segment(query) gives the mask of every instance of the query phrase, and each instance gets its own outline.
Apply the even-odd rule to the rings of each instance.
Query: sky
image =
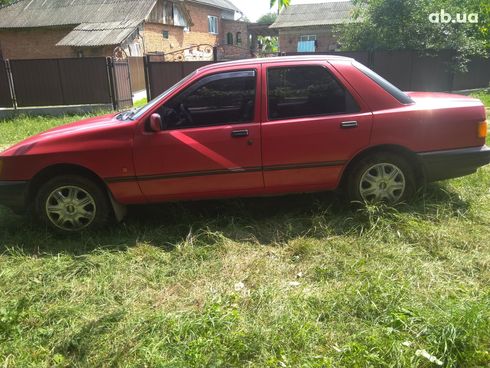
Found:
[[[271,11],[269,7],[270,3],[270,0],[230,0],[240,9],[244,12],[245,16],[251,21],[255,21],[263,15]],[[292,4],[319,3],[329,1],[327,0],[292,0],[291,3]],[[274,9],[275,12],[277,12],[277,5]]]

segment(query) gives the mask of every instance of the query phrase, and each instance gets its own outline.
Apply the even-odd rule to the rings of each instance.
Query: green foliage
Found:
[[[489,32],[490,24],[490,6],[487,0],[433,0],[353,0],[356,6],[354,17],[358,22],[345,24],[338,27],[339,41],[345,50],[396,50],[400,49],[417,50],[429,52],[446,49],[455,51],[453,68],[457,70],[465,71],[469,57],[475,55],[486,55],[490,44]],[[433,23],[428,19],[432,13],[441,13],[441,9],[453,16],[453,20],[459,14],[477,13],[479,23]]]
[[[279,49],[278,37],[262,36],[258,36],[258,40],[262,45],[262,52],[267,53],[276,53],[280,50]]]
[[[275,13],[269,13],[261,16],[257,21],[258,24],[266,24],[266,25],[274,23],[277,18],[277,14]]]
[[[363,209],[350,208],[334,194],[324,193],[268,198],[165,204],[132,208],[125,222],[100,231],[67,237],[53,234],[0,207],[0,367],[312,367],[437,367],[419,352],[424,351],[443,362],[444,367],[489,367],[488,343],[490,339],[490,196],[490,167],[483,168],[471,176],[431,185],[410,204],[393,207],[371,205]],[[0,122],[0,143],[2,147],[38,131],[79,117],[47,118],[25,117]]]
[[[475,97],[481,100],[484,105],[489,109],[490,109],[490,87],[486,90],[484,90],[476,92],[471,93],[471,96]]]
[[[289,0],[270,0],[270,6],[271,10],[277,3],[278,11],[277,10],[278,14],[280,12],[282,8],[287,7],[289,6],[291,1]]]

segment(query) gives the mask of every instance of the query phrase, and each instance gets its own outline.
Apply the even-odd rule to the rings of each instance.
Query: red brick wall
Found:
[[[78,51],[82,51],[84,57],[111,56],[115,47],[109,46],[90,48],[78,48],[63,46],[55,46],[67,33],[71,32],[71,28],[63,28],[42,28],[22,30],[0,30],[0,46],[3,58],[8,59],[36,59],[65,58],[78,57]]]
[[[26,59],[76,57],[75,51],[70,47],[63,47],[55,46],[63,37],[71,31],[71,28],[52,29],[44,28],[39,28],[28,30],[0,30],[0,46],[2,50],[3,57],[7,59]]]
[[[249,36],[247,27],[247,23],[238,21],[226,20],[222,20],[223,28],[222,36],[220,40],[220,44],[224,46],[220,49],[223,51],[219,55],[221,59],[236,59],[251,58]],[[227,34],[230,33],[233,35],[233,45],[227,45]],[[237,45],[236,41],[237,39],[236,34],[240,32],[242,41],[241,45]]]
[[[221,19],[222,10],[199,4],[185,3],[194,23],[190,28],[190,32],[184,32],[183,28],[155,23],[145,23],[141,32],[144,43],[144,53],[161,52],[170,52],[196,45],[203,44],[218,45],[223,43],[224,37],[224,28],[232,29],[235,36],[237,31],[242,31],[242,47],[248,47],[248,34],[246,30],[246,24],[232,21],[226,21]],[[95,56],[111,56],[115,46],[111,46],[96,48],[80,48],[55,46],[63,37],[71,31],[72,27],[62,28],[38,28],[30,30],[0,30],[0,45],[4,58],[19,59],[77,57],[77,50],[83,50],[84,57]],[[208,26],[208,16],[217,16],[219,35],[209,33]],[[163,39],[163,30],[169,31],[169,39]],[[238,55],[239,51],[230,49],[231,54]]]
[[[174,26],[155,23],[145,23],[143,32],[145,53],[159,52],[170,52],[190,47],[194,45],[204,44],[217,45],[221,37],[223,27],[221,17],[221,11],[218,9],[197,4],[186,3],[186,6],[191,16],[193,23],[189,32],[185,32],[183,28]],[[214,16],[218,17],[218,31],[221,33],[217,35],[209,33],[208,22],[208,16]],[[169,31],[169,39],[163,39],[163,31]]]
[[[317,35],[317,47],[316,51],[319,52],[332,51],[328,48],[336,43],[336,39],[330,27],[326,27],[319,28],[317,27],[307,27],[284,29],[279,29],[279,48],[281,52],[291,53],[292,52],[297,52],[297,47],[300,36],[305,35]]]

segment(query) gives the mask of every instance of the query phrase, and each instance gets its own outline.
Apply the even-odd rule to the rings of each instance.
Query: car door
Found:
[[[327,189],[337,188],[342,171],[348,160],[369,143],[372,120],[372,114],[359,97],[342,77],[326,62],[310,62],[290,63],[263,64],[263,91],[264,105],[262,130],[263,164],[265,188],[269,191],[289,191]]]
[[[255,67],[241,70],[232,70],[205,75],[166,101],[156,110],[161,116],[166,127],[163,131],[155,133],[147,131],[145,121],[135,138],[134,157],[136,174],[142,191],[149,201],[214,197],[252,193],[263,189],[263,179],[261,170],[260,92],[260,70]]]

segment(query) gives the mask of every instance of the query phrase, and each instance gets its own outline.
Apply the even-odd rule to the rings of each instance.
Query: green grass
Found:
[[[472,96],[481,100],[484,105],[488,108],[490,108],[490,89],[485,89],[487,90],[483,90],[476,92],[471,93],[471,97]]]
[[[419,353],[424,350],[443,362],[444,367],[488,367],[490,363],[490,170],[487,166],[474,175],[429,186],[424,193],[419,193],[413,203],[395,208],[372,206],[361,210],[347,207],[337,195],[326,193],[269,198],[168,204],[132,208],[125,222],[98,232],[69,237],[57,236],[6,210],[0,208],[0,367],[437,367]],[[7,145],[20,137],[73,118],[56,119],[26,118],[0,123],[0,144]]]
[[[141,99],[140,99],[134,102],[133,107],[140,107],[146,105],[148,101],[147,102],[147,98],[143,98]]]

